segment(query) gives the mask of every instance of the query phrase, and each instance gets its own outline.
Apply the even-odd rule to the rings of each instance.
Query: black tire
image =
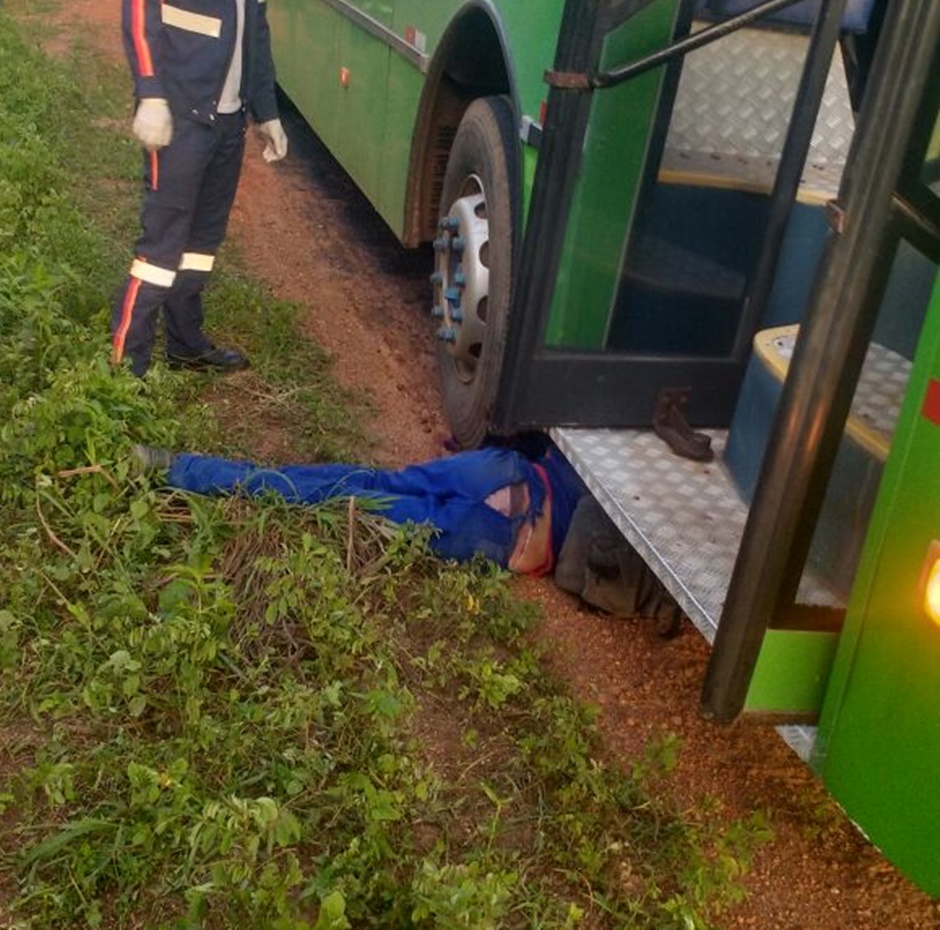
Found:
[[[474,100],[462,118],[449,157],[442,190],[435,284],[435,314],[438,318],[438,361],[445,415],[455,441],[464,449],[478,448],[487,436],[505,350],[513,270],[513,244],[519,185],[519,146],[513,107],[505,97],[490,97]]]

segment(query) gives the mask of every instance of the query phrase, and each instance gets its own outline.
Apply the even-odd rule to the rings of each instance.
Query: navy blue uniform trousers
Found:
[[[210,124],[175,117],[172,143],[157,152],[144,152],[144,196],[141,214],[142,233],[135,246],[135,259],[112,313],[112,360],[116,365],[129,356],[132,371],[141,377],[149,367],[156,336],[157,319],[161,306],[165,315],[167,356],[184,358],[199,356],[213,346],[203,330],[202,292],[214,264],[216,253],[224,238],[239,179],[245,146],[246,118],[242,113],[218,114]]]

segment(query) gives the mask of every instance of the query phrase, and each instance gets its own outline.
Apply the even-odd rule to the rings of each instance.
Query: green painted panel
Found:
[[[510,51],[510,65],[515,80],[522,114],[538,119],[542,103],[547,99],[548,88],[543,79],[544,72],[553,66],[558,37],[558,33],[564,6],[564,0],[538,0],[538,15],[533,15],[533,3],[529,0],[515,0],[515,2],[500,4],[500,19]]]
[[[541,0],[535,14],[530,0],[513,0],[491,5],[495,30],[505,45],[508,66],[519,100],[520,114],[538,118],[542,102],[547,98],[547,87],[543,81],[544,71],[553,65],[558,29],[565,0]],[[387,132],[384,143],[384,155],[380,187],[375,203],[383,217],[400,234],[404,227],[405,194],[408,178],[413,135],[425,78],[401,56],[392,54],[389,70],[389,91],[387,99]],[[468,7],[459,0],[395,0],[394,31],[401,38],[414,31],[418,34],[429,60],[433,59],[441,39],[453,23],[455,15]],[[528,162],[534,165],[534,154],[529,150]]]
[[[923,611],[920,577],[931,540],[940,539],[940,482],[937,478],[940,455],[940,425],[923,415],[927,393],[940,390],[940,282],[939,278],[914,362],[914,368],[873,515],[823,711],[814,763],[832,793],[878,847],[905,873],[932,895],[940,895],[940,627]]]
[[[831,632],[816,632],[772,629],[765,634],[754,673],[748,691],[745,707],[745,713],[773,714],[815,717],[820,711],[839,636]]]
[[[322,2],[307,3],[302,0],[281,0],[272,4],[268,14],[274,47],[278,80],[291,99],[329,147],[336,134],[339,87],[338,79],[340,36],[343,20]]]
[[[340,73],[347,77],[347,84],[340,83],[337,132],[332,150],[338,160],[360,188],[374,200],[378,191],[380,171],[385,146],[387,82],[391,51],[384,42],[348,21],[342,25],[339,63]]]
[[[412,147],[412,130],[401,132],[401,127],[414,127],[422,91],[424,87],[424,76],[402,57],[393,53],[389,60],[388,83],[386,102],[386,134],[381,146],[382,163],[378,191],[373,201],[377,209],[391,228],[401,237],[405,226],[405,201]]]
[[[355,24],[324,0],[278,0],[269,11],[279,82],[321,139],[363,190],[395,232],[401,235],[404,229],[404,209],[413,134],[425,78],[415,64]],[[502,37],[523,113],[536,118],[548,91],[542,80],[544,71],[552,65],[564,0],[540,0],[536,16],[530,0],[507,0],[490,5],[497,33]],[[352,6],[403,39],[416,29],[426,54],[432,59],[441,38],[459,12],[468,8],[464,0],[357,0]],[[349,68],[349,87],[342,87],[339,78],[341,67]]]
[[[524,147],[523,152],[523,187],[525,203],[524,202],[524,209],[527,216],[529,205],[538,159],[536,150],[530,147]]]
[[[615,296],[624,246],[632,219],[662,85],[662,69],[657,69],[609,90],[595,91],[579,180],[571,210],[546,337],[548,345],[583,348],[602,348],[605,339],[610,312]],[[679,0],[659,0],[609,36],[602,57],[602,68],[615,68],[664,47],[672,37]]]
[[[382,25],[388,27],[392,27],[394,20],[394,12],[395,4],[394,0],[356,0],[355,7],[360,11]]]

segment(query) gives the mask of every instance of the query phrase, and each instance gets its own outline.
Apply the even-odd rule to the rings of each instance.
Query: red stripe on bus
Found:
[[[127,333],[132,319],[134,307],[142,281],[133,277],[128,284],[122,309],[121,321],[114,335],[112,345],[112,364],[116,366],[120,363],[124,355],[125,342]]]
[[[934,423],[940,426],[940,380],[935,379],[931,379],[928,384],[925,398],[922,410],[923,416]]]
[[[135,50],[138,62],[138,67],[142,77],[154,77],[154,71],[150,47],[146,38],[145,27],[145,15],[144,0],[134,0],[132,11],[132,31]]]

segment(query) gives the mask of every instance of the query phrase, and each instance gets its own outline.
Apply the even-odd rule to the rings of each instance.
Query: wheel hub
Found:
[[[489,274],[488,260],[489,230],[484,192],[478,177],[472,176],[465,185],[466,193],[455,201],[448,212],[439,222],[439,236],[434,242],[436,256],[435,271],[431,279],[434,286],[434,316],[440,323],[438,338],[452,358],[458,375],[466,383],[473,379],[482,350],[486,327]]]

